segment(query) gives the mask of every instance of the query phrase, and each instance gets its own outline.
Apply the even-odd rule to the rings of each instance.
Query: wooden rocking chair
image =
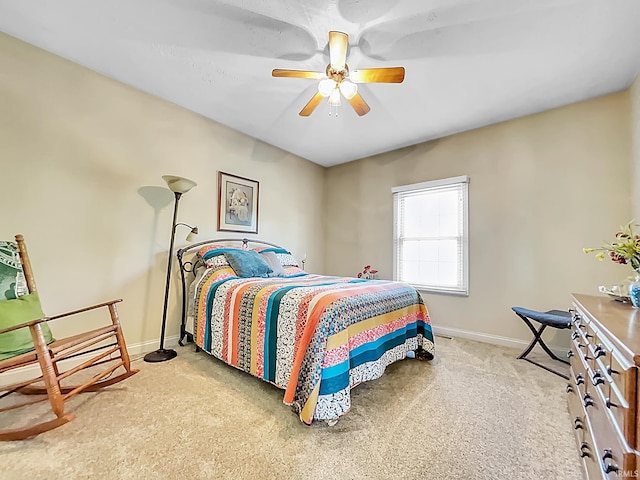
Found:
[[[76,417],[71,413],[65,413],[65,401],[77,393],[94,391],[121,381],[139,371],[131,368],[130,361],[116,308],[119,299],[54,316],[39,318],[0,330],[0,336],[22,329],[29,329],[35,349],[0,360],[0,402],[13,401],[7,406],[0,405],[0,413],[48,400],[55,418],[19,428],[0,429],[0,441],[25,439],[60,426]],[[107,308],[110,316],[110,323],[103,327],[47,343],[48,322],[100,308]],[[36,294],[36,286],[23,235],[16,235],[17,251],[29,294]],[[79,385],[63,385],[63,381],[75,374],[91,367]],[[18,376],[22,378],[8,385],[2,385],[2,378],[17,374],[15,369],[24,368]],[[21,296],[14,299],[0,300],[0,302],[20,302]],[[31,395],[47,395],[43,398],[35,398]],[[61,365],[60,361],[76,358]],[[6,318],[0,324],[7,325]],[[32,378],[24,379],[27,374]],[[35,367],[38,373],[32,373]]]

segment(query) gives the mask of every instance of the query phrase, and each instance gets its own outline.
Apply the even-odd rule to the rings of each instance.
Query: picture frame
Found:
[[[259,193],[259,182],[246,178],[219,171],[218,176],[218,231],[225,231],[249,233],[258,233]]]

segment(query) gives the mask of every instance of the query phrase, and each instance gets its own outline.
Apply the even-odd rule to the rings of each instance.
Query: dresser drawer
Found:
[[[579,454],[582,460],[581,466],[588,479],[599,478],[603,476],[596,477],[600,469],[595,456],[596,452],[590,435],[588,422],[582,404],[581,398],[578,387],[574,382],[575,373],[571,368],[570,377],[566,387],[567,395],[567,404],[571,422],[571,426],[574,432]]]
[[[600,394],[596,391],[585,394],[586,400],[583,398],[588,426],[591,437],[591,443],[587,438],[586,442],[591,444],[594,459],[600,466],[605,478],[618,479],[617,472],[635,470],[635,460],[636,452],[629,446],[614,422],[609,410],[603,402]]]
[[[572,426],[575,432],[578,443],[582,442],[584,437],[583,436],[586,420],[585,413],[581,401],[581,394],[579,389],[574,380],[575,374],[571,368],[570,374],[570,378],[567,384],[566,390],[567,392],[567,404],[569,413],[571,418]]]
[[[618,392],[613,388],[603,389],[603,395],[602,402],[605,407],[611,414],[612,421],[618,428],[631,448],[637,448],[637,444],[635,418],[635,413],[626,400],[620,396]]]
[[[625,358],[616,351],[613,351],[609,357],[609,364],[605,366],[606,372],[624,397],[625,398],[630,401],[634,401],[635,397],[637,377],[637,369],[633,363]]]
[[[614,426],[618,430],[630,447],[638,448],[636,412],[636,399],[637,369],[633,363],[614,348],[610,338],[594,322],[580,321],[580,330],[576,329],[577,320],[574,320],[574,330],[572,334],[570,361],[574,371],[577,375],[574,379],[583,396],[587,393],[599,396],[601,405],[606,409]]]
[[[605,297],[574,294],[570,351],[571,377],[567,387],[569,412],[587,479],[640,478],[640,397],[637,393],[640,363],[640,311]]]
[[[592,435],[591,427],[588,421],[588,416],[584,416],[585,421],[583,426],[579,431],[583,438],[578,443],[578,449],[582,462],[582,469],[588,480],[604,480],[610,478],[604,473],[597,448]]]
[[[635,366],[631,358],[624,357],[613,345],[610,339],[596,326],[592,324],[590,330],[594,336],[585,340],[587,344],[585,356],[590,367],[594,372],[598,371],[602,374],[606,373],[607,382],[612,382],[616,384],[623,397],[629,399],[631,395],[635,395],[636,383]]]
[[[587,345],[581,336],[576,337],[572,334],[572,339],[568,356],[570,364],[573,369],[575,374],[580,374],[584,377],[588,368],[588,355],[586,352]]]
[[[609,357],[610,361],[606,366],[599,363],[599,367],[604,369],[603,377],[607,380],[603,387],[603,398],[602,402],[611,414],[612,420],[617,426],[631,448],[638,448],[638,444],[636,420],[636,398],[637,368],[625,359],[619,355],[617,351],[612,351]]]

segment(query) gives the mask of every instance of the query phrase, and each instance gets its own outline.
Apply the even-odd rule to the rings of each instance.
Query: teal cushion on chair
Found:
[[[236,250],[232,250],[228,251],[225,251],[224,254],[232,268],[239,277],[266,277],[273,271],[266,262],[256,251]]]
[[[0,241],[0,300],[7,299],[14,299],[22,295],[29,293],[27,287],[21,264],[17,246],[15,242],[4,241]]]
[[[42,310],[37,292],[21,296],[16,299],[0,300],[0,330],[24,323],[39,319],[45,316]],[[0,360],[12,357],[33,350],[34,346],[30,329],[26,327],[2,334],[0,334]],[[44,337],[47,344],[54,341],[51,331],[47,323],[43,322],[41,326]]]

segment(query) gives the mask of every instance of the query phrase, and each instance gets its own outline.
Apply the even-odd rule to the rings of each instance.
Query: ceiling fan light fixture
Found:
[[[357,92],[358,88],[356,84],[348,80],[344,80],[339,84],[339,88],[341,92],[347,100],[349,100],[354,97]]]
[[[331,95],[332,93],[336,88],[336,83],[333,79],[327,78],[328,79],[321,80],[318,85],[318,90],[322,96],[327,97]]]
[[[336,106],[336,107],[341,105],[341,97],[339,88],[336,86],[329,96],[329,105],[332,106]]]
[[[323,99],[328,97],[328,102],[330,106],[330,117],[333,111],[337,117],[337,108],[341,103],[341,98],[343,95],[359,117],[367,114],[371,109],[358,91],[357,83],[402,83],[405,76],[405,67],[387,67],[363,69],[351,71],[346,62],[348,47],[348,36],[345,32],[329,31],[329,45],[328,43],[330,61],[324,72],[302,70],[272,69],[272,77],[302,78],[319,80],[318,85],[318,90],[299,112],[300,117],[308,117],[313,112]]]

